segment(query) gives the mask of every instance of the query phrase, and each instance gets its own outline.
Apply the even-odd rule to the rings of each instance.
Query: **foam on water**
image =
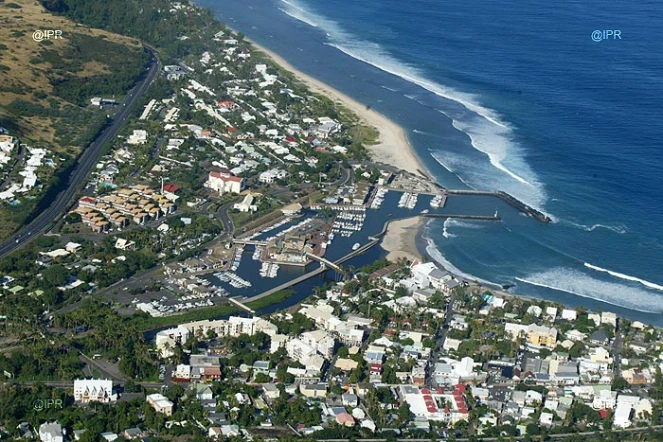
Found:
[[[490,187],[504,191],[517,198],[523,202],[545,213],[541,208],[544,200],[544,194],[536,187],[524,185],[504,174],[500,173],[495,173],[495,167],[487,161],[482,162],[465,155],[449,151],[432,151],[431,154],[436,161],[446,169],[453,173],[460,178],[465,185],[472,189],[485,189],[486,182],[490,182]],[[555,221],[555,217],[551,216],[551,220]]]
[[[456,176],[461,182],[469,188],[473,187],[467,182],[457,173],[449,166],[444,162],[442,152],[438,151],[431,151],[430,153],[433,158],[443,167],[449,172]]]
[[[397,89],[391,88],[387,86],[383,85],[380,85],[380,87],[386,90],[393,92],[400,92]]]
[[[429,222],[425,227],[422,237],[426,242],[426,253],[437,263],[445,269],[458,277],[471,281],[477,281],[481,283],[495,286],[499,285],[463,272],[447,260],[440,251],[433,240],[429,235]]]
[[[589,263],[584,263],[584,266],[588,268],[599,272],[606,273],[614,277],[621,279],[630,281],[637,282],[649,288],[657,290],[663,291],[663,286],[642,279],[634,276],[628,275],[603,268],[594,265]]]
[[[628,227],[622,224],[616,225],[607,225],[598,223],[590,226],[568,221],[568,224],[580,229],[584,230],[588,232],[592,232],[598,229],[603,229],[612,231],[619,234],[624,234],[628,232]]]
[[[534,184],[507,168],[503,163],[507,153],[507,149],[492,142],[493,140],[485,140],[483,135],[478,133],[476,125],[461,122],[452,118],[452,123],[455,128],[465,133],[470,137],[472,146],[476,149],[486,154],[494,167],[505,173],[517,181],[534,188]],[[449,116],[446,112],[445,115]]]
[[[286,14],[311,26],[321,29],[326,32],[329,40],[327,44],[354,58],[419,86],[438,96],[460,104],[475,115],[471,122],[467,122],[458,115],[445,115],[452,119],[455,127],[469,136],[473,147],[486,155],[492,166],[520,185],[501,189],[509,192],[527,203],[540,210],[545,198],[542,187],[534,173],[525,162],[518,146],[510,140],[511,129],[495,112],[476,103],[476,97],[439,84],[428,79],[416,68],[398,60],[376,43],[360,39],[340,27],[337,23],[311,11],[294,0],[281,0],[286,6],[283,10]],[[529,187],[535,190],[536,195],[530,190],[517,187]],[[484,175],[476,184],[486,182]]]
[[[452,219],[453,218],[447,218],[444,223],[443,226],[443,237],[448,239],[451,238],[456,237],[456,235],[451,234],[448,232],[448,228]]]
[[[528,276],[524,278],[515,278],[516,280],[528,284],[568,293],[582,297],[589,298],[620,307],[646,313],[663,313],[663,297],[650,292],[621,284],[603,281],[593,278],[582,272],[567,268],[555,268],[550,270]],[[650,310],[645,310],[642,306],[648,306]]]
[[[486,225],[485,222],[475,222],[464,220],[452,218],[448,218],[449,223],[448,226],[451,227],[456,227],[468,229],[472,229],[476,230],[485,228]]]
[[[317,23],[309,18],[310,16],[306,10],[302,8],[298,5],[293,2],[286,0],[280,0],[287,5],[287,8],[278,8],[283,12],[288,15],[310,26],[317,28],[319,27]],[[328,37],[331,34],[327,34]]]

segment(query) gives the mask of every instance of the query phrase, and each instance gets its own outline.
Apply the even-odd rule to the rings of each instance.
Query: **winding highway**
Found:
[[[153,48],[145,47],[150,53],[150,60],[149,71],[128,94],[120,108],[112,118],[111,123],[102,132],[81,154],[73,171],[68,178],[67,186],[59,193],[50,206],[39,214],[20,230],[0,244],[0,258],[3,258],[22,247],[39,235],[48,232],[59,218],[70,207],[80,188],[95,165],[103,149],[104,145],[116,137],[122,128],[126,124],[126,120],[134,106],[147,91],[161,69],[161,64]]]

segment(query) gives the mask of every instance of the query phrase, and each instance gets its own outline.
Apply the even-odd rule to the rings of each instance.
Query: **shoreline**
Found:
[[[265,54],[273,62],[290,73],[313,92],[325,96],[356,115],[364,124],[374,127],[379,133],[379,144],[365,146],[372,160],[429,180],[438,187],[439,185],[418,157],[409,141],[403,128],[383,115],[319,80],[295,68],[279,55],[265,48],[246,36],[245,39],[257,50]],[[400,220],[391,222],[379,244],[382,249],[387,252],[387,259],[394,261],[399,258],[416,259],[422,260],[428,253],[420,248],[419,240],[423,234],[425,222],[415,219],[401,225]],[[556,301],[548,297],[519,294],[506,291],[502,286],[456,275],[458,279],[469,281],[474,289],[488,290],[501,296],[539,301],[547,301],[574,308],[581,304]],[[456,273],[431,257],[430,259],[440,267],[455,275]]]
[[[408,139],[405,130],[400,126],[382,114],[361,103],[348,95],[307,74],[303,73],[277,54],[262,46],[251,39],[244,37],[248,42],[258,50],[268,56],[273,62],[292,74],[299,81],[315,93],[323,95],[355,114],[363,123],[376,129],[379,135],[379,140],[377,144],[365,146],[373,160],[410,173],[416,175],[423,175],[430,179],[427,169],[418,157]]]
[[[418,216],[390,221],[384,234],[379,243],[380,247],[387,252],[386,258],[390,261],[395,262],[400,258],[404,258],[410,261],[421,260],[421,255],[416,245],[416,239],[420,234],[425,222],[424,218]]]

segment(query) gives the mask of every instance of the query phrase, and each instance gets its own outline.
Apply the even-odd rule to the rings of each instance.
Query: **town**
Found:
[[[600,440],[653,440],[663,429],[663,356],[659,329],[606,311],[596,312],[516,295],[457,276],[427,258],[386,260],[378,246],[391,221],[415,217],[467,218],[475,222],[499,222],[498,212],[466,215],[449,211],[448,200],[475,196],[454,194],[434,184],[424,172],[415,174],[371,160],[368,148],[380,135],[339,104],[312,92],[237,33],[211,19],[199,32],[178,33],[178,43],[192,42],[190,49],[164,59],[158,76],[121,131],[95,163],[69,210],[50,230],[1,260],[0,361],[0,436],[47,442],[136,440]],[[14,206],[35,198],[59,161],[55,153],[26,144],[4,127],[0,131],[0,168],[10,179],[0,184],[0,203]],[[186,2],[165,2],[173,24],[201,15],[199,8]],[[90,111],[117,112],[124,108],[116,97],[88,97]]]

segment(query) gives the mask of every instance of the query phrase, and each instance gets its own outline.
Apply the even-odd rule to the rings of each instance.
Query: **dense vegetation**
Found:
[[[196,40],[179,40],[176,38],[189,33],[197,35],[210,26],[208,33],[212,31],[211,25],[217,25],[209,11],[201,9],[200,14],[178,14],[177,19],[173,21],[172,3],[166,0],[126,0],[109,2],[81,0],[43,0],[42,4],[51,12],[62,14],[77,22],[83,23],[92,27],[103,29],[120,34],[138,38],[160,49],[160,53],[166,60],[175,57],[181,57],[195,51],[194,45]]]
[[[55,95],[69,102],[84,106],[89,104],[88,99],[95,96],[101,96],[122,95],[131,88],[143,73],[149,57],[147,53],[140,50],[128,51],[126,46],[107,40],[104,36],[94,37],[82,34],[73,34],[68,37],[68,44],[62,53],[53,49],[46,49],[41,51],[38,61],[49,63],[52,67],[49,78]],[[105,65],[108,73],[91,75],[84,75],[85,63],[95,62]]]

